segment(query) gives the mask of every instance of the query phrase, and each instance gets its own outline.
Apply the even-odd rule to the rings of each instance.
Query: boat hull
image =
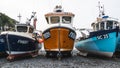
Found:
[[[69,52],[70,55],[70,53],[73,49],[74,45],[74,42],[76,35],[75,31],[74,31],[71,29],[63,27],[53,27],[51,28],[50,28],[46,30],[43,32],[44,44],[44,48],[46,52],[53,53],[57,54],[58,53],[64,54]]]
[[[117,29],[113,29],[115,30],[104,30],[96,32],[94,32],[95,34],[91,37],[87,39],[80,41],[75,44],[75,46],[78,50],[87,52],[89,55],[89,53],[93,54],[100,55],[108,57],[112,57],[115,52],[116,48],[117,34]]]
[[[10,60],[15,58],[19,56],[20,57],[24,56],[23,57],[26,55],[31,55],[31,56],[34,54],[31,54],[35,52],[35,55],[37,50],[37,53],[39,49],[40,49],[42,48],[38,46],[39,43],[34,39],[33,39],[31,35],[29,36],[30,35],[26,33],[14,32],[9,32],[5,34],[7,35],[5,36],[6,38],[6,48],[5,46],[6,51],[9,56],[7,57],[11,57],[12,55],[12,58],[8,58],[6,59],[10,59]]]

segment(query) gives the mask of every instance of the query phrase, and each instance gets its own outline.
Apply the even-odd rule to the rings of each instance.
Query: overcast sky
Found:
[[[20,13],[22,17],[21,20],[23,22],[27,21],[26,20],[26,18],[30,18],[31,15],[33,11],[37,12],[37,20],[38,18],[37,25],[37,29],[40,30],[41,30],[46,27],[46,23],[47,24],[45,20],[44,15],[45,14],[49,12],[52,12],[55,6],[58,5],[62,5],[62,6],[65,12],[66,11],[71,12],[75,14],[74,20],[73,23],[74,23],[73,26],[77,28],[91,28],[91,23],[95,21],[96,17],[98,17],[98,13],[99,13],[98,9],[97,5],[98,7],[98,1],[100,1],[102,5],[103,4],[104,4],[105,10],[105,14],[110,16],[111,17],[117,18],[120,19],[120,0],[0,0],[0,12],[1,12],[17,20],[19,20],[17,16],[20,14],[18,13]]]

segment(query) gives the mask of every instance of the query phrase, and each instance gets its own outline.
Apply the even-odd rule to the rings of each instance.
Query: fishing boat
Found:
[[[72,55],[71,54],[72,49],[73,51],[75,36],[76,38],[76,31],[75,33],[73,26],[72,28],[72,23],[74,15],[73,13],[68,12],[64,12],[61,6],[56,6],[54,10],[54,12],[49,13],[45,14],[45,17],[48,24],[48,28],[46,28],[43,32],[44,48],[46,52],[46,56],[58,56],[56,57],[60,58],[65,55],[68,56]]]
[[[19,57],[20,58],[21,57],[30,56],[34,57],[38,55],[38,52],[41,47],[38,47],[38,44],[40,44],[37,39],[39,39],[37,37],[39,36],[35,36],[35,34],[33,38],[34,27],[27,22],[28,23],[19,23],[15,25],[15,31],[8,31],[0,33],[5,36],[4,37],[4,38],[6,41],[5,40],[6,44],[5,42],[6,47],[5,48],[8,55],[7,60],[11,61],[14,60],[14,59]],[[33,15],[31,18],[32,20]]]
[[[114,18],[107,16],[104,14],[104,10],[103,9],[105,8],[100,8],[104,6],[101,6],[99,4],[99,8],[100,12],[99,16],[95,22],[93,23],[92,24],[93,30],[95,31],[90,32],[88,37],[86,37],[83,39],[77,42],[76,43],[75,45],[76,49],[80,51],[81,52],[85,53],[85,55],[89,54],[100,55],[100,56],[113,57],[113,56],[116,51],[117,40],[118,34],[118,29],[119,31],[118,25],[119,21]]]

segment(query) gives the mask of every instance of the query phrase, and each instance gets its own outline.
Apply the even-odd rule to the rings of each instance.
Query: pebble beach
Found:
[[[120,58],[107,58],[95,56],[90,56],[84,57],[76,54],[79,52],[77,50],[73,50],[73,55],[70,57],[65,57],[64,59],[64,57],[60,60],[59,60],[56,58],[49,58],[45,57],[45,51],[40,50],[39,55],[39,56],[32,58],[27,58],[27,57],[25,58],[13,61],[14,62],[7,61],[5,57],[1,57],[0,60],[0,68],[120,68]]]

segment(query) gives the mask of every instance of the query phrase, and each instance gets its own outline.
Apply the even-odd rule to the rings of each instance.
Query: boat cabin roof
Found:
[[[28,24],[16,24],[15,27],[15,31],[18,32],[22,32],[33,33],[34,27]]]
[[[117,20],[109,18],[104,18],[106,19],[102,18],[97,18],[97,20],[93,23],[90,25],[92,26],[94,30],[107,30],[117,28],[115,27],[119,26],[119,22]]]
[[[52,16],[74,16],[74,14],[70,12],[52,12],[54,13],[50,12],[52,13],[45,14],[45,17]]]
[[[31,28],[35,28],[34,27],[28,24],[21,23],[23,24],[17,24],[14,26],[30,26]]]
[[[46,18],[48,24],[58,24],[58,23],[66,25],[65,24],[69,25],[67,24],[71,25],[72,23],[73,18],[75,15],[73,13],[69,12],[64,12],[61,6],[56,6],[53,12],[52,12],[45,14],[45,18]]]

